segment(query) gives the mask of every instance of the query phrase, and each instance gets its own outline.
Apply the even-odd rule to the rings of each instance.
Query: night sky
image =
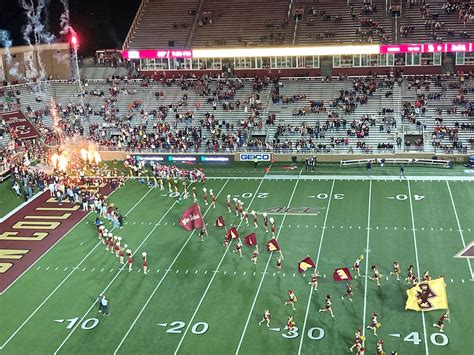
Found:
[[[120,49],[140,4],[141,0],[70,0],[70,13],[71,25],[77,32],[79,37],[80,43],[79,51],[81,55],[92,55],[96,49],[113,48]],[[24,45],[25,43],[22,37],[22,28],[27,20],[24,13],[17,0],[0,0],[0,29],[6,30],[10,32],[13,42],[13,46]],[[63,7],[60,0],[46,0],[49,4],[48,8],[49,16],[45,16],[44,23],[49,31],[59,37],[59,19],[60,15],[63,11]],[[66,40],[62,37],[61,41]]]

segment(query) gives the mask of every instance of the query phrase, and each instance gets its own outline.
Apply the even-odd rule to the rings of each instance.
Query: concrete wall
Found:
[[[316,154],[318,162],[339,162],[342,160],[352,160],[374,158],[408,158],[431,159],[435,156],[441,160],[451,160],[457,162],[467,162],[469,155],[453,154],[448,155],[428,153],[398,153],[393,155],[375,154],[368,155],[358,154]],[[302,162],[307,157],[313,156],[313,154],[296,154],[272,154],[273,161],[280,162],[291,162],[293,156],[296,156],[298,162]],[[126,156],[136,154],[123,151],[100,151],[103,160],[124,160]],[[239,153],[233,154],[196,154],[191,153],[187,154],[170,154],[177,156],[181,155],[185,156],[196,155],[214,155],[219,156],[228,155],[232,155],[235,161],[240,161],[240,157]],[[166,155],[166,153],[148,153],[150,154],[162,154]],[[146,155],[147,153],[140,153],[140,155]]]

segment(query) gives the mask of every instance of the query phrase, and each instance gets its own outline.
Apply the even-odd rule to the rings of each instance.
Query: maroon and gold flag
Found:
[[[239,238],[239,235],[237,229],[235,227],[231,227],[227,232],[227,239],[235,239]]]
[[[309,256],[299,262],[298,265],[298,270],[300,273],[316,266]]]
[[[198,204],[193,204],[192,206],[185,210],[179,221],[179,225],[184,229],[188,231],[195,229],[200,229],[204,227],[204,221]]]
[[[267,250],[267,251],[272,252],[281,250],[280,249],[280,247],[276,239],[274,238],[267,242],[265,246]]]
[[[250,235],[245,236],[244,241],[245,239],[245,244],[249,246],[253,246],[257,244],[256,235],[255,233],[248,234]]]
[[[333,276],[334,281],[351,281],[352,279],[352,277],[349,268],[345,267],[341,268],[338,268],[334,271]]]
[[[225,226],[225,222],[222,216],[219,216],[216,221],[215,224],[216,227],[221,228]]]

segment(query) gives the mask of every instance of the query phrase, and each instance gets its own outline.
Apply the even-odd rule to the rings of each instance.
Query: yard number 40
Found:
[[[441,333],[434,333],[430,335],[430,340],[433,345],[440,346],[445,346],[448,344],[449,340],[447,336],[445,334]],[[406,342],[413,342],[414,345],[419,345],[421,342],[421,340],[419,332],[412,332],[406,336],[403,340]]]

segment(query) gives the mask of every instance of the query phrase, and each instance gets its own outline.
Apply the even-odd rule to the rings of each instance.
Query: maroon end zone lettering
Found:
[[[2,293],[37,260],[80,221],[89,213],[80,210],[79,206],[64,202],[60,207],[55,200],[50,198],[49,191],[45,191],[40,196],[23,207],[13,215],[0,224],[0,293]],[[112,190],[108,185],[100,189],[101,194],[108,195]]]
[[[30,139],[35,138],[40,136],[40,134],[36,128],[24,115],[24,114],[18,111],[13,112],[5,113],[0,113],[0,120],[5,120],[5,124],[11,129],[15,132],[16,136],[20,139]]]

